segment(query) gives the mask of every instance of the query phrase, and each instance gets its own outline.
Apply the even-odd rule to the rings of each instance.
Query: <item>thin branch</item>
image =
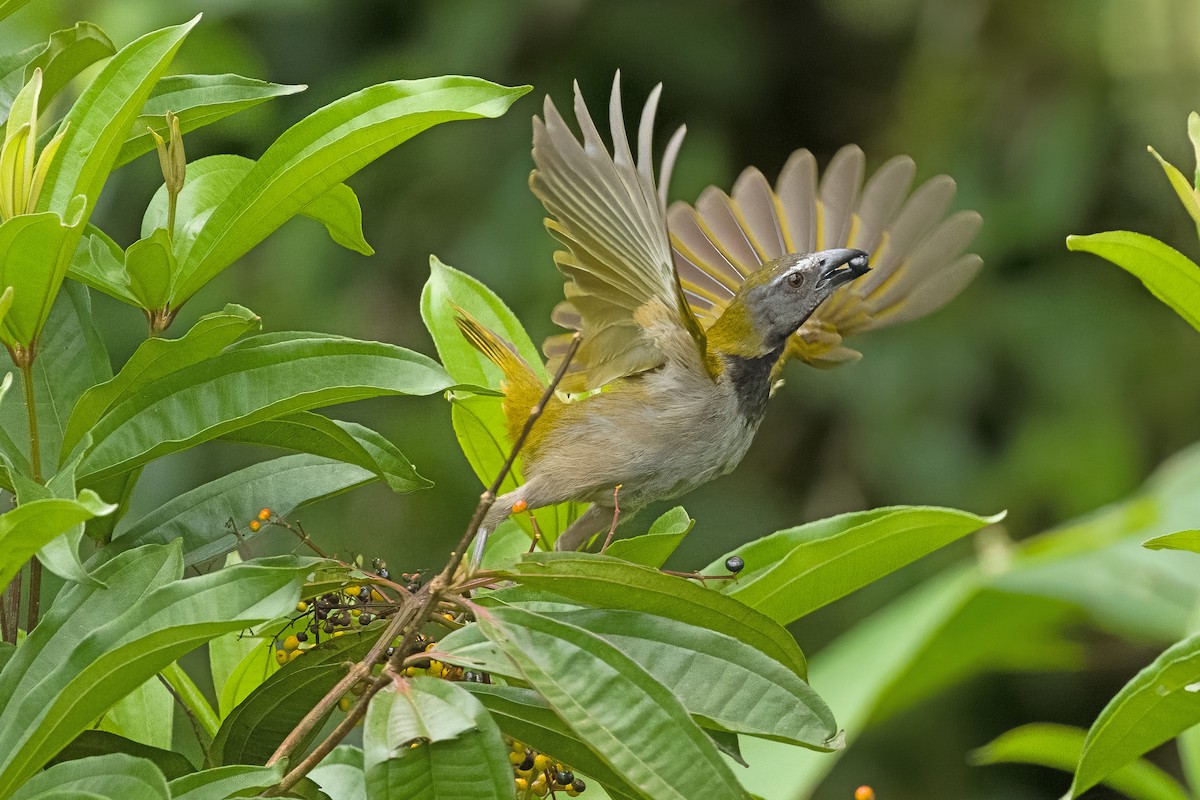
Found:
[[[160,673],[156,673],[156,677],[172,696],[177,704],[182,708],[190,723],[205,760],[207,761],[209,755],[208,750],[209,741],[199,720],[195,714],[172,684]]]
[[[602,555],[611,543],[619,520],[620,512],[618,497],[620,489],[623,487],[619,483],[613,490],[614,509],[612,521],[608,533],[600,551]]]
[[[352,686],[369,677],[385,648],[402,632],[403,637],[381,674],[375,677],[335,729],[286,775],[280,783],[264,792],[264,796],[284,795],[323,760],[353,729],[365,715],[371,698],[394,680],[417,636],[430,614],[455,587],[453,578],[481,527],[533,426],[541,416],[565,374],[581,343],[581,335],[576,332],[556,374],[532,409],[505,462],[491,485],[482,495],[464,534],[443,570],[403,605],[363,660],[353,665],[343,679],[314,707],[285,739],[267,763],[271,766],[289,755]]]

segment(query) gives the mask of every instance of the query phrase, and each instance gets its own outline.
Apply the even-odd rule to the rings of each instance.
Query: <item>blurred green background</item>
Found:
[[[177,72],[231,72],[310,88],[186,137],[189,158],[227,151],[256,158],[287,125],[337,97],[376,82],[458,72],[536,88],[501,120],[439,127],[390,153],[349,181],[361,198],[371,259],[340,249],[311,221],[292,222],[200,293],[182,313],[176,330],[230,301],[260,313],[267,330],[312,329],[392,342],[433,353],[417,311],[430,253],[486,282],[506,300],[538,340],[553,331],[548,316],[561,291],[539,205],[528,192],[530,119],[547,93],[566,104],[575,78],[596,106],[620,67],[630,110],[656,82],[664,82],[659,141],[681,121],[689,126],[670,196],[691,201],[710,182],[726,188],[746,164],[773,176],[794,148],[809,147],[823,163],[843,143],[861,144],[872,168],[899,152],[916,158],[920,178],[949,172],[961,187],[957,205],[982,212],[984,273],[958,300],[931,318],[856,340],[864,361],[829,373],[793,366],[744,465],[731,476],[681,501],[699,522],[676,564],[694,567],[750,537],[840,511],[898,503],[942,503],[986,514],[1008,508],[1007,532],[1017,540],[1128,494],[1165,457],[1200,437],[1200,337],[1125,274],[1095,258],[1066,252],[1065,235],[1120,228],[1148,232],[1197,257],[1195,231],[1145,147],[1149,143],[1188,173],[1192,164],[1184,120],[1200,103],[1200,4],[1186,0],[894,0],[775,2],[525,0],[508,2],[348,0],[42,0],[5,23],[3,52],[29,44],[82,18],[98,23],[120,46],[144,32],[206,13],[175,62]],[[1063,775],[1030,767],[968,768],[963,753],[1014,725],[1037,719],[1088,725],[1111,694],[1156,651],[1093,637],[1088,671],[1081,674],[987,677],[898,716],[864,738],[837,767],[817,797],[846,800],[860,783],[872,783],[882,800],[918,798],[1054,798],[1066,788]],[[375,427],[398,443],[437,488],[402,498],[374,486],[299,514],[307,530],[331,548],[386,559],[394,570],[437,567],[466,523],[480,489],[454,442],[445,401],[436,398],[369,401],[337,412]],[[808,618],[796,629],[802,645],[812,651],[908,586],[971,552],[966,541]],[[131,515],[260,455],[236,446],[214,444],[146,471]],[[93,220],[125,245],[135,239],[144,205],[162,180],[152,156],[114,174]],[[117,364],[145,335],[141,317],[107,297],[95,297]],[[654,519],[653,509],[629,524],[636,531]]]

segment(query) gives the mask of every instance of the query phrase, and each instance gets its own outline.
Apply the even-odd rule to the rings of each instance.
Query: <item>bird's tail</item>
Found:
[[[545,384],[527,361],[518,354],[514,347],[462,309],[455,306],[456,313],[455,322],[467,341],[500,369],[504,378],[501,387],[504,395],[503,406],[510,443],[516,440],[532,409],[545,390]]]

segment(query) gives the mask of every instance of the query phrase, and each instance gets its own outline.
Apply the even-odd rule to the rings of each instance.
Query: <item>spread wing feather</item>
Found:
[[[682,128],[670,139],[657,188],[652,171],[652,130],[661,87],[656,87],[647,99],[636,135],[637,161],[633,158],[622,113],[618,72],[610,97],[611,155],[575,85],[574,111],[582,134],[581,142],[547,96],[543,119],[535,118],[533,155],[536,167],[530,177],[530,187],[547,210],[546,228],[568,248],[555,254],[555,261],[565,278],[564,299],[551,316],[558,324],[584,332],[584,339],[562,386],[570,392],[596,388],[616,378],[661,366],[676,348],[662,346],[662,316],[669,318],[668,335],[690,338],[698,361],[704,354],[704,333],[687,303],[675,271],[666,222],[665,189],[683,134]],[[548,338],[544,348],[554,372],[570,337]],[[655,315],[654,334],[645,326],[647,315],[634,313],[648,304],[667,313]]]
[[[856,146],[838,150],[819,181],[816,160],[808,150],[798,150],[787,160],[774,187],[753,167],[742,172],[729,195],[712,186],[704,191],[693,206],[674,203],[668,216],[675,262],[685,296],[702,326],[709,327],[720,315],[747,275],[779,256],[849,246],[871,253],[872,272],[838,290],[791,339],[787,354],[824,367],[860,357],[841,342],[848,334],[910,320],[936,310],[964,289],[982,265],[977,255],[964,254],[980,225],[979,215],[968,210],[945,217],[956,188],[952,178],[936,176],[909,195],[916,169],[910,158],[895,157],[878,169],[864,185],[865,157]]]

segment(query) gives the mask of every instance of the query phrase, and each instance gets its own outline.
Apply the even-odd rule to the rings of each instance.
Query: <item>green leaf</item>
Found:
[[[291,340],[258,343],[254,338],[203,362],[184,367],[143,387],[137,394],[116,402],[91,430],[95,443],[81,465],[80,483],[86,485],[261,421],[323,406],[376,396],[433,394],[451,387],[450,379],[438,365],[427,357],[392,345],[338,338],[310,337],[297,332]]]
[[[360,747],[342,744],[337,747],[310,772],[309,776],[331,800],[366,800],[365,776],[363,770],[363,753]]]
[[[1200,552],[1200,530],[1186,530],[1155,537],[1143,542],[1143,547],[1152,550],[1161,550],[1165,549],[1195,552]]]
[[[50,611],[0,675],[0,694],[12,698],[0,712],[0,796],[22,783],[112,704],[184,654],[214,637],[281,616],[293,610],[305,576],[317,561],[287,557],[261,559],[181,581],[182,561],[177,547],[148,547],[119,555],[94,571],[107,590],[76,584],[57,598]],[[31,670],[34,658],[55,643],[55,657]]]
[[[171,249],[171,239],[165,228],[157,228],[148,236],[132,244],[125,252],[125,270],[128,277],[130,291],[143,309],[161,309],[166,305],[169,298],[171,280],[176,266]]]
[[[174,699],[157,676],[153,676],[131,691],[106,710],[98,725],[99,729],[113,733],[142,744],[152,746],[171,741],[174,719]]]
[[[45,45],[36,45],[14,55],[12,66],[6,63],[0,69],[0,117],[6,115],[17,90],[32,77],[35,69],[43,69],[43,83],[39,99],[39,113],[43,112],[66,84],[90,65],[113,54],[116,50],[111,41],[98,26],[88,22],[80,22],[72,27],[54,32]]]
[[[6,585],[32,556],[57,537],[94,516],[111,513],[116,507],[103,502],[93,491],[83,490],[75,500],[60,498],[47,498],[22,504],[0,516],[0,585]]]
[[[1167,245],[1151,237],[1136,233],[1121,231],[1113,231],[1085,236],[1068,236],[1067,245],[1070,250],[1089,252],[1108,260],[1137,277],[1154,295],[1169,306],[1195,328],[1200,330],[1200,267],[1185,256]]]
[[[30,1],[28,0],[0,0],[0,20],[10,16]]]
[[[396,682],[395,696],[386,726],[386,736],[389,744],[395,751],[417,740],[433,743],[452,740],[475,730],[476,700],[467,701],[462,691],[450,683],[436,678],[417,676],[407,680]]]
[[[114,753],[122,753],[153,762],[168,780],[193,772],[195,768],[184,756],[173,751],[145,745],[106,731],[98,730],[84,730],[49,762],[51,766],[58,763]]]
[[[66,220],[56,212],[18,215],[0,223],[0,287],[13,287],[13,303],[0,326],[0,339],[10,346],[16,344],[26,347],[36,340],[49,316],[70,262],[81,227],[78,210]]]
[[[779,624],[739,601],[681,578],[664,574],[656,570],[607,557],[584,553],[551,552],[531,554],[517,564],[516,569],[505,575],[518,583],[599,608],[638,611],[653,609],[656,615],[723,633],[750,645],[786,666],[802,678],[806,677],[807,669],[805,658],[791,635]]]
[[[145,386],[180,369],[212,358],[228,345],[260,327],[261,319],[252,312],[238,305],[230,304],[224,310],[201,317],[187,333],[178,339],[152,338],[142,342],[116,376],[87,390],[74,406],[62,437],[62,461],[83,436],[114,404],[137,393]]]
[[[464,683],[463,687],[475,695],[487,709],[502,731],[513,738],[569,767],[574,771],[599,781],[614,800],[646,797],[592,751],[590,747],[560,719],[547,702],[533,690],[515,687],[484,684]]]
[[[1035,764],[1073,773],[1084,746],[1085,731],[1069,726],[1044,723],[1033,723],[1011,730],[970,754],[971,763],[978,765],[991,765],[1005,763]],[[1166,772],[1149,762],[1139,759],[1112,773],[1103,783],[1135,800],[1188,800],[1190,794]]]
[[[609,556],[655,568],[661,567],[690,531],[695,523],[683,507],[677,506],[665,513],[656,520],[645,535],[613,541],[605,552]]]
[[[1069,797],[1077,797],[1138,757],[1200,722],[1200,635],[1193,635],[1173,645],[1141,671],[1118,692],[1099,715],[1088,732]]]
[[[1178,169],[1168,162],[1152,147],[1148,147],[1148,151],[1158,160],[1167,176],[1168,180],[1194,223],[1200,232],[1200,198],[1195,187]]]
[[[63,762],[38,774],[22,786],[15,794],[9,795],[14,800],[30,800],[37,797],[69,797],[73,793],[85,792],[92,796],[103,798],[120,798],[124,800],[168,800],[171,796],[164,776],[152,761],[118,753]]]
[[[134,120],[190,30],[199,21],[197,17],[185,24],[166,28],[144,35],[120,50],[91,82],[67,114],[60,129],[65,133],[57,157],[49,169],[37,209],[55,211],[65,218],[71,201],[80,194],[87,198],[82,218],[87,221]],[[69,242],[72,254],[79,239],[77,233]]]
[[[188,565],[204,563],[234,550],[239,544],[271,529],[266,526],[256,535],[243,526],[261,508],[268,507],[283,517],[291,514],[295,509],[379,480],[378,475],[361,467],[307,454],[298,454],[261,462],[231,473],[176,497],[144,516],[114,539],[110,547],[117,551],[150,543],[165,543],[180,539]],[[238,525],[238,532],[224,526],[231,520]]]
[[[677,697],[632,660],[600,638],[584,630],[513,606],[478,610],[477,623],[484,634],[504,652],[521,671],[526,682],[547,700],[558,716],[610,766],[644,794],[657,800],[704,798],[711,800],[748,797],[711,741],[693,721]]]
[[[219,680],[214,670],[214,685],[218,691],[220,716],[222,720],[228,717],[232,711],[256,689],[279,670],[280,666],[275,655],[275,648],[269,639],[245,636],[240,631],[241,641],[250,647],[226,676]]]
[[[300,85],[281,85],[231,74],[165,76],[158,81],[132,125],[114,164],[113,170],[156,148],[147,128],[153,128],[160,136],[167,137],[166,112],[170,111],[178,117],[181,133],[187,133],[272,99],[301,92],[307,87]],[[189,180],[192,165],[188,164]]]
[[[818,695],[792,671],[750,646],[723,634],[643,612],[584,609],[566,611],[536,603],[520,607],[597,635],[629,657],[663,685],[669,687],[701,725],[715,729],[775,739],[819,750],[836,749],[838,729],[832,713]],[[477,626],[466,626],[446,636],[435,651],[439,660],[510,677],[522,677],[497,647],[486,640]]]
[[[256,424],[233,432],[224,438],[230,441],[271,446],[320,456],[359,466],[370,471],[385,481],[394,492],[405,493],[430,487],[432,483],[420,476],[412,465],[394,445],[380,434],[356,423],[332,420],[311,412],[297,414]]]
[[[237,765],[211,768],[174,779],[169,785],[171,800],[222,800],[234,796],[246,796],[258,793],[280,782],[286,772],[286,762],[281,762],[272,767]]]
[[[254,690],[223,721],[210,749],[210,760],[215,764],[265,764],[284,739],[301,720],[346,673],[345,661],[357,661],[364,657],[383,626],[376,623],[358,631],[327,640],[286,664]],[[302,752],[308,745],[303,741],[297,748]],[[310,735],[310,739],[319,732],[319,723]]]
[[[207,699],[189,675],[176,662],[168,665],[159,673],[159,677],[173,689],[178,701],[190,711],[207,736],[212,737],[218,730],[220,721]]]
[[[747,570],[720,590],[785,625],[961,537],[1002,519],[1003,514],[988,518],[951,509],[901,506],[845,514],[778,532],[754,541],[716,560],[705,571],[724,570],[725,557],[736,554],[745,560]]]
[[[426,800],[515,800],[515,789],[508,753],[495,722],[475,697],[453,683],[430,678],[403,680],[377,694],[370,704],[364,724],[363,750],[366,796],[371,800],[405,797]],[[401,738],[412,732],[413,727],[403,722],[418,703],[428,712],[435,703],[440,704],[439,721],[425,718],[444,733],[466,723],[456,736],[440,736],[431,742]],[[406,702],[403,697],[406,692],[411,699]],[[448,725],[451,715],[456,724]]]
[[[335,243],[366,256],[374,255],[374,250],[365,240],[362,228],[362,213],[358,197],[350,187],[343,183],[336,185],[310,202],[299,213],[322,224]]]
[[[379,84],[344,97],[306,117],[279,137],[267,150],[233,193],[213,211],[181,266],[179,280],[174,290],[173,305],[180,305],[216,275],[310,203],[385,152],[430,127],[451,120],[501,116],[530,87],[508,88],[474,78],[447,77]]]
[[[67,274],[70,278],[138,308],[140,301],[133,295],[125,267],[125,254],[123,249],[100,229],[88,223],[72,257]]]

